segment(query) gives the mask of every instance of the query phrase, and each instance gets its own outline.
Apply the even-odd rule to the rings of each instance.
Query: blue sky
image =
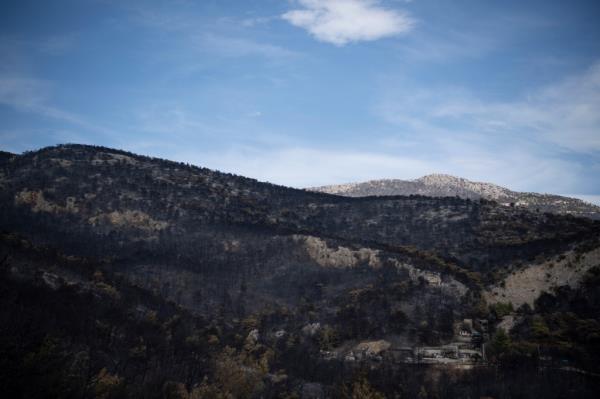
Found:
[[[4,0],[0,6],[0,148],[17,152],[65,142],[98,144],[200,165],[287,185],[299,187],[383,178],[416,178],[427,173],[447,173],[481,181],[489,181],[523,191],[600,195],[600,1],[367,0],[184,0],[162,1],[106,0],[56,0],[52,1]]]

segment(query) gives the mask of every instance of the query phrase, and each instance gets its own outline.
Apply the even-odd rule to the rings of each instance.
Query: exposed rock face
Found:
[[[357,250],[341,246],[334,248],[330,247],[325,240],[312,236],[295,235],[294,240],[303,243],[310,257],[320,265],[324,267],[345,268],[352,268],[361,265],[366,265],[372,268],[380,268],[385,263],[393,265],[400,270],[408,272],[408,276],[415,282],[419,282],[421,279],[431,286],[438,286],[442,285],[442,278],[440,273],[421,269],[409,263],[400,261],[396,259],[383,256],[381,251],[368,248],[361,248]],[[466,286],[455,280],[450,278],[452,286],[456,288],[456,291],[460,296],[466,292]]]
[[[416,179],[415,182],[420,183],[427,188],[428,191],[435,193],[439,196],[455,195],[466,198],[477,199],[482,197],[487,199],[496,200],[511,196],[514,192],[502,187],[493,184],[480,182],[473,182],[466,179],[442,174],[432,174]]]
[[[495,201],[506,206],[514,206],[544,212],[549,212],[600,219],[600,207],[585,202],[581,200],[557,195],[516,192],[494,184],[481,182],[474,182],[466,179],[443,174],[432,174],[413,180],[388,179],[311,188],[309,190],[351,197],[376,196],[419,195],[437,197],[456,196],[476,200],[482,198]]]
[[[367,356],[372,356],[379,355],[383,352],[389,349],[391,346],[390,342],[383,340],[378,340],[376,341],[370,341],[362,342],[355,346],[354,349],[355,352],[363,352]]]
[[[443,174],[432,174],[413,180],[386,179],[382,180],[375,180],[362,183],[355,183],[327,186],[312,188],[312,190],[347,196],[394,195],[420,195],[437,197],[452,196],[458,196],[462,198],[478,199],[483,198],[495,200],[511,196],[515,193],[507,189],[493,184],[487,183],[473,182],[465,179]]]
[[[499,284],[492,287],[485,292],[485,297],[488,303],[509,302],[516,308],[524,304],[533,306],[535,301],[543,292],[552,293],[558,288],[565,286],[576,288],[585,274],[592,268],[600,265],[600,247],[578,255],[572,251],[541,263],[527,265],[509,275]]]
[[[93,225],[103,222],[119,227],[131,227],[149,231],[157,231],[165,229],[168,225],[168,223],[164,221],[157,221],[144,212],[132,210],[127,210],[123,212],[116,211],[106,214],[102,214],[89,218],[88,221]]]
[[[334,267],[343,268],[354,267],[360,264],[366,263],[371,267],[377,267],[381,265],[378,255],[379,251],[366,248],[362,248],[358,250],[354,250],[341,246],[337,248],[330,248],[325,241],[317,237],[311,236],[295,236],[296,240],[303,241],[309,255],[319,264],[324,267]]]
[[[32,211],[37,212],[46,212],[51,213],[62,212],[67,210],[67,208],[46,200],[44,197],[44,193],[40,190],[33,191],[27,190],[23,190],[15,195],[15,204],[19,205],[23,204],[31,207]],[[68,209],[73,209],[72,204]]]

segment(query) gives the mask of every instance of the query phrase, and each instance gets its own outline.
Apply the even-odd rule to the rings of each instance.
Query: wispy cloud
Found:
[[[579,74],[531,92],[509,102],[491,102],[480,99],[468,90],[459,88],[418,89],[413,90],[405,84],[403,90],[389,90],[390,85],[386,84],[388,93],[376,108],[376,112],[389,122],[400,127],[406,132],[421,134],[444,136],[458,132],[471,132],[491,143],[497,143],[492,138],[526,137],[531,141],[551,143],[575,152],[587,153],[600,151],[600,61],[585,71]]]
[[[170,7],[164,9],[148,3],[142,3],[128,4],[126,3],[122,6],[128,11],[132,21],[146,27],[170,31],[183,31],[196,29],[197,25],[184,13],[175,11]]]
[[[263,16],[259,17],[244,18],[241,22],[242,27],[251,28],[260,25],[267,24],[277,19],[279,19],[279,16]]]
[[[256,56],[265,57],[271,59],[284,59],[299,56],[299,53],[287,49],[273,44],[263,43],[251,39],[245,38],[224,36],[208,33],[198,36],[198,42],[202,48],[224,57],[239,57]]]
[[[54,106],[49,103],[48,99],[51,88],[51,83],[44,81],[35,79],[19,77],[0,77],[0,105],[8,106],[18,111],[30,113],[43,117],[55,119],[99,133],[112,134],[111,130],[90,122],[81,116]]]
[[[67,55],[72,50],[76,47],[77,38],[77,34],[63,34],[46,37],[32,37],[28,35],[0,35],[0,72],[3,75],[18,75],[31,73],[36,70],[39,65],[40,58],[47,57],[55,57]]]
[[[377,178],[398,176],[402,171],[431,171],[426,162],[416,159],[397,157],[375,152],[368,152],[318,149],[310,147],[282,147],[268,148],[256,146],[238,146],[221,152],[217,155],[213,152],[180,153],[172,155],[176,158],[228,172],[232,172],[256,178],[260,180],[296,187],[303,187]]]
[[[179,75],[188,76],[219,60],[228,61],[233,58],[244,58],[253,57],[272,64],[279,65],[301,55],[299,52],[291,50],[281,45],[271,43],[263,37],[252,34],[248,28],[271,21],[275,17],[257,17],[244,19],[231,17],[205,18],[195,13],[193,4],[184,3],[183,7],[179,8],[163,7],[159,5],[146,3],[133,6],[125,7],[128,12],[130,22],[159,34],[161,45],[167,44],[169,53],[179,59],[178,63],[170,69],[172,75]],[[165,61],[163,55],[159,53],[157,57],[160,63]],[[156,56],[150,52],[150,57]]]
[[[76,41],[76,34],[65,34],[63,35],[57,35],[48,37],[37,41],[37,47],[39,51],[45,54],[55,56],[60,56],[65,54],[74,48]]]
[[[259,138],[260,126],[237,125],[228,120],[223,124],[207,124],[190,110],[178,107],[151,109],[146,113],[147,132],[163,132],[195,147],[194,151],[185,152],[186,145],[152,146],[158,155],[277,183],[300,187],[384,178],[414,178],[430,173],[448,173],[479,181],[490,181],[521,191],[584,192],[595,193],[589,187],[589,181],[597,181],[593,173],[600,173],[600,166],[590,157],[592,164],[583,162],[580,153],[599,150],[593,143],[598,137],[600,123],[593,110],[599,109],[598,66],[594,65],[581,73],[524,95],[510,102],[491,102],[483,100],[464,87],[417,89],[406,82],[385,82],[387,94],[374,110],[389,123],[388,134],[374,135],[365,141],[364,149],[351,145],[319,146],[300,140],[286,142],[281,131],[263,141]],[[235,138],[227,143],[197,151],[199,134]],[[238,110],[248,118],[255,111],[242,104]],[[327,130],[319,134],[327,138]]]
[[[400,51],[397,55],[403,59],[409,59],[417,61],[446,63],[466,58],[478,58],[498,49],[500,45],[497,38],[485,33],[479,32],[438,31],[435,27],[429,27],[426,29],[422,29],[418,35],[411,35],[410,40],[398,41],[395,45]]]
[[[570,192],[586,179],[579,179],[580,169],[576,163],[541,158],[524,150],[511,150],[501,153],[496,153],[474,146],[451,150],[442,157],[431,157],[421,151],[398,151],[391,153],[383,150],[374,145],[364,150],[352,150],[341,148],[332,148],[326,149],[307,146],[291,146],[269,147],[254,145],[237,146],[218,151],[218,155],[213,151],[182,152],[177,149],[163,156],[212,168],[256,178],[260,180],[296,187],[305,187],[363,181],[375,179],[390,178],[410,179],[433,173],[447,173],[479,181],[489,181],[504,185],[517,190],[536,191],[544,191],[542,187],[551,187],[558,192]],[[526,169],[529,173],[523,174]]]
[[[77,42],[77,34],[73,33],[60,34],[42,37],[15,36],[11,35],[0,36],[0,52],[4,56],[22,53],[23,54],[36,55],[40,54],[44,55],[57,56],[64,55],[74,48]]]
[[[282,15],[283,19],[294,25],[305,29],[318,40],[340,46],[351,42],[366,41],[371,41],[408,32],[415,26],[414,20],[405,13],[400,11],[383,8],[377,0],[297,0],[302,8],[291,10]]]
[[[382,85],[384,94],[373,110],[388,123],[394,132],[382,140],[381,144],[401,152],[426,153],[445,162],[439,165],[454,174],[461,174],[470,178],[491,181],[521,190],[565,192],[596,192],[589,185],[590,181],[598,182],[600,144],[600,72],[600,63],[596,63],[586,70],[546,86],[527,92],[510,101],[493,101],[482,99],[469,89],[458,87],[441,87],[419,88],[403,78],[398,81],[386,78]]]

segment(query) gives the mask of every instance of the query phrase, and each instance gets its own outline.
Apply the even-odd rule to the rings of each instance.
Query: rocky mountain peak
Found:
[[[430,174],[415,180],[416,182],[420,182],[428,186],[444,188],[451,192],[452,190],[456,190],[456,195],[465,194],[460,191],[466,191],[471,192],[471,195],[465,195],[471,198],[482,197],[489,199],[497,200],[501,198],[510,196],[513,192],[506,188],[494,184],[482,182],[476,182],[446,174]]]
[[[402,196],[419,195],[433,197],[457,197],[474,200],[483,199],[495,201],[502,205],[509,206],[515,206],[538,212],[548,212],[600,219],[600,207],[586,203],[578,199],[556,195],[519,192],[491,183],[471,181],[467,179],[446,174],[431,174],[412,180],[387,179],[381,180],[373,180],[361,183],[355,183],[317,187],[308,190],[352,197],[379,196]]]

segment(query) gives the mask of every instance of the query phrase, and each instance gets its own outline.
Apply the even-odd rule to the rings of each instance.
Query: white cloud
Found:
[[[305,29],[318,40],[341,46],[351,42],[376,40],[382,38],[396,35],[410,31],[414,25],[414,21],[406,13],[381,7],[378,0],[298,0],[302,8],[293,10],[283,14],[282,18],[294,25]]]
[[[480,99],[465,89],[455,88],[441,88],[424,90],[414,89],[407,82],[392,84],[388,81],[385,86],[388,93],[376,107],[376,112],[389,122],[403,128],[403,131],[432,136],[443,136],[454,135],[459,131],[463,133],[470,132],[475,139],[495,143],[499,140],[512,141],[512,145],[525,141],[558,146],[578,153],[592,153],[600,151],[600,78],[600,61],[583,72],[534,91],[512,101],[500,102],[489,102]]]

